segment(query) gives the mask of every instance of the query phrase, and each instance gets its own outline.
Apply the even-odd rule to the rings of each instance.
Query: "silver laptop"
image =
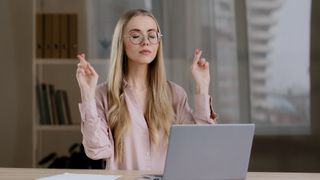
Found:
[[[164,173],[163,175],[147,176],[147,179],[162,180],[244,180],[246,177],[249,162],[254,131],[254,124],[217,124],[215,125],[173,125],[170,132],[169,143],[165,165]]]

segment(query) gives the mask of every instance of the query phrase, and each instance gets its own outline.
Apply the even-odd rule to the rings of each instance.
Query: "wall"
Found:
[[[31,122],[31,95],[31,59],[31,30],[32,32],[31,23],[32,5],[31,0],[0,0],[0,20],[1,24],[0,33],[0,51],[1,67],[0,76],[1,88],[0,99],[1,99],[0,108],[0,167],[31,167],[31,139],[32,135],[31,130],[32,125]]]

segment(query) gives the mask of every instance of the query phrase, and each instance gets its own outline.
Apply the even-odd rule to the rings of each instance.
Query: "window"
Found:
[[[295,134],[308,133],[310,128],[310,108],[309,97],[310,93],[309,66],[310,16],[311,0],[248,0],[244,1],[228,0],[203,0],[199,1],[189,0],[137,0],[133,1],[123,0],[117,2],[109,0],[88,1],[90,9],[88,13],[89,18],[94,19],[94,23],[101,24],[100,28],[88,30],[91,38],[97,35],[97,39],[89,40],[89,50],[94,58],[108,57],[112,32],[120,12],[133,8],[145,8],[153,11],[162,28],[165,58],[168,78],[184,87],[189,96],[189,104],[193,105],[194,84],[189,68],[191,64],[194,49],[198,47],[202,49],[204,57],[210,62],[210,66],[212,81],[209,94],[213,95],[215,108],[219,115],[221,123],[256,123],[256,133],[261,134]],[[239,47],[239,41],[245,41],[247,48]],[[247,67],[247,72],[240,70],[245,63]],[[247,57],[243,58],[240,52],[245,51]],[[238,25],[245,25],[245,30],[241,29]],[[242,114],[248,114],[247,118],[243,119]],[[241,4],[241,13],[237,4]],[[241,100],[248,100],[247,104]]]
[[[308,133],[310,124],[310,107],[309,102],[310,88],[309,69],[310,17],[311,1],[287,0],[283,1],[275,0],[268,1],[258,0],[247,0],[247,17],[249,52],[250,78],[251,118],[252,122],[256,124],[260,133],[293,134]]]

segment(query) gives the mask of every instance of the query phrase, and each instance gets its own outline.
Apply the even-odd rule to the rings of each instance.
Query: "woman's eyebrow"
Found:
[[[137,28],[129,30],[129,32],[143,32],[139,29],[135,29]],[[147,30],[147,32],[152,32],[153,31],[157,32],[157,30],[152,28],[152,29]]]
[[[141,32],[141,30],[139,29],[133,29],[129,30],[129,32]]]
[[[154,31],[157,32],[157,29],[150,29],[146,32]]]

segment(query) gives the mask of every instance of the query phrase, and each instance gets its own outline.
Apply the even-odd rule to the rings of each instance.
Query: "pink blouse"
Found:
[[[162,172],[164,168],[164,164],[166,156],[167,145],[163,144],[156,148],[152,148],[149,138],[148,128],[144,116],[138,107],[131,88],[124,80],[124,94],[131,120],[131,126],[128,134],[124,141],[124,163],[120,163],[118,164],[114,157],[114,143],[112,134],[106,116],[108,110],[106,93],[107,87],[106,83],[100,84],[97,88],[95,101],[84,102],[79,104],[82,121],[81,126],[81,130],[83,137],[83,143],[85,150],[87,156],[92,159],[106,159],[107,164],[105,169],[116,170],[154,170]],[[211,124],[215,123],[216,115],[212,108],[211,97],[207,95],[195,94],[195,109],[193,112],[188,104],[186,92],[183,88],[172,82],[168,82],[172,92],[172,104],[176,117],[175,124],[191,124],[195,123],[200,124]]]

